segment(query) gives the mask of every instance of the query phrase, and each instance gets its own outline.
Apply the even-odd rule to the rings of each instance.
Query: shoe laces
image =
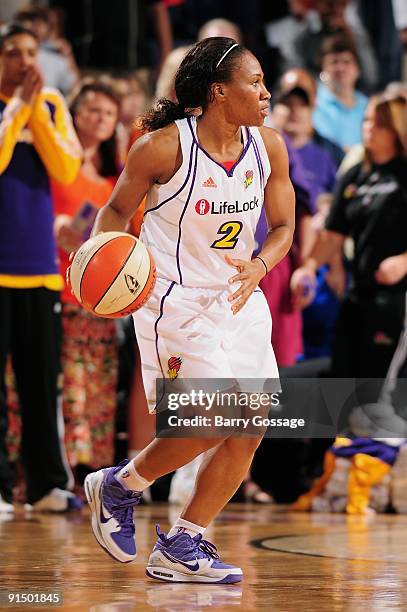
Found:
[[[185,538],[185,547],[184,554],[194,556],[197,558],[208,558],[218,560],[219,556],[216,546],[208,540],[203,539],[202,533],[194,537],[189,536],[189,541]],[[168,538],[164,533],[160,531],[159,525],[157,525],[156,529],[158,537],[165,546],[170,545],[170,540],[173,538]]]
[[[138,492],[129,491],[124,499],[121,500],[120,503],[112,505],[111,510],[112,515],[118,522],[120,524],[123,535],[133,536],[135,532],[135,528],[133,518],[133,508],[140,502],[141,496]]]
[[[196,541],[198,549],[207,557],[217,560],[219,559],[219,554],[217,553],[217,549],[214,544],[207,540],[203,539],[202,534],[197,534]],[[195,538],[192,539],[195,540]]]

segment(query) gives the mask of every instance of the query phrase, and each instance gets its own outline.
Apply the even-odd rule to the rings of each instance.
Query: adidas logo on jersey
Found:
[[[203,182],[202,186],[205,187],[211,187],[216,188],[217,186],[217,185],[212,177],[208,177],[208,179],[207,180]]]

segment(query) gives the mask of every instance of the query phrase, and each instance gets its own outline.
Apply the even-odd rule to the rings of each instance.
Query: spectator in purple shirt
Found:
[[[314,77],[307,71],[301,68],[292,68],[284,73],[281,78],[279,84],[280,93],[287,95],[296,88],[300,88],[306,92],[312,111],[314,113],[317,99],[317,83]],[[313,141],[325,148],[331,155],[334,161],[336,167],[338,167],[344,158],[344,152],[342,148],[331,140],[323,136],[316,130],[314,121],[312,119],[313,127]],[[274,106],[273,117],[280,112],[280,129],[284,129],[285,123],[288,117],[288,108],[278,104]]]
[[[312,111],[311,102],[308,93],[302,88],[298,86],[287,92],[280,98],[279,103],[284,105],[288,111],[284,129],[285,133],[289,136],[291,143],[298,153],[301,159],[307,181],[312,185],[316,196],[327,192],[332,193],[335,184],[336,166],[331,154],[315,138],[315,132],[312,121]]]

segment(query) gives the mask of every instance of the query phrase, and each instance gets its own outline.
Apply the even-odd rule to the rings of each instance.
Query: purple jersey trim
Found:
[[[182,285],[183,282],[179,255],[182,229],[181,228],[182,221],[189,203],[194,185],[196,177],[197,164],[198,154],[198,149],[199,148],[195,147],[196,152],[195,155],[194,167],[193,172],[192,179],[188,195],[182,212],[180,216],[179,223],[179,231],[177,243],[176,253],[176,257],[177,265],[179,276],[179,283]]]
[[[260,177],[262,185],[262,189],[264,192],[265,186],[265,178],[263,165],[257,143],[254,137],[253,139],[253,146],[258,166],[259,167]]]
[[[199,150],[201,150],[209,159],[223,170],[228,177],[232,177],[235,169],[238,166],[245,156],[249,148],[252,141],[252,135],[250,129],[247,127],[245,128],[247,132],[247,141],[245,146],[239,158],[233,166],[229,171],[220,163],[213,159],[209,153],[202,147],[198,141],[191,123],[191,118],[188,116],[187,120],[193,139]]]
[[[163,393],[161,397],[158,401],[156,399],[156,404],[155,409],[156,411],[165,394],[165,376],[160,357],[159,353],[158,344],[158,337],[159,339],[158,330],[158,324],[163,316],[164,302],[171,292],[175,284],[177,284],[173,280],[168,288],[166,293],[162,297],[160,303],[160,313],[154,325],[155,337],[155,344],[157,356],[160,367],[162,373],[163,381]]]
[[[190,149],[188,171],[184,182],[177,192],[153,208],[145,211],[144,217],[150,212],[157,210],[165,204],[177,197],[185,187],[189,179],[191,171],[193,154],[194,146],[194,142],[193,142]]]

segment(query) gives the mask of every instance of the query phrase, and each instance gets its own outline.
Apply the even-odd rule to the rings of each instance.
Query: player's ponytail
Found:
[[[145,113],[141,120],[141,129],[144,131],[154,131],[175,121],[186,117],[185,109],[178,103],[165,98],[161,98],[153,109]]]
[[[178,119],[184,118],[191,115],[198,115],[204,112],[207,106],[213,99],[212,84],[217,83],[226,83],[232,79],[233,71],[239,59],[246,49],[231,38],[221,37],[214,37],[205,39],[194,45],[184,58],[175,76],[175,91],[178,102],[173,102],[165,98],[160,99],[155,107],[144,115],[141,120],[142,131],[153,131],[166,126]]]

